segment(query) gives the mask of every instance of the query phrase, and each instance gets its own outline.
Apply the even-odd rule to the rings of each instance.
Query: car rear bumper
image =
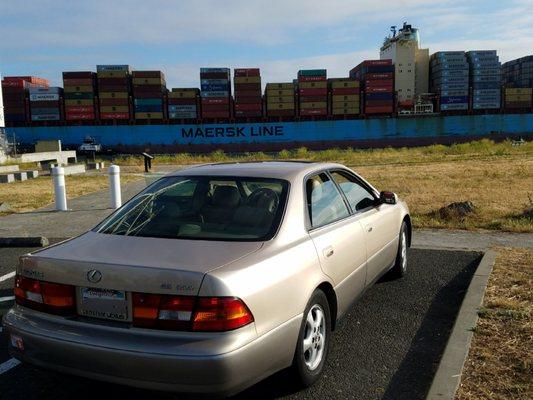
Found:
[[[293,319],[264,335],[257,337],[253,323],[235,331],[215,334],[158,332],[140,329],[114,328],[50,316],[16,306],[5,315],[3,320],[8,336],[14,335],[23,339],[24,351],[10,345],[10,354],[19,360],[45,368],[79,376],[142,388],[167,391],[225,396],[241,391],[269,375],[291,364],[301,320],[301,315]]]

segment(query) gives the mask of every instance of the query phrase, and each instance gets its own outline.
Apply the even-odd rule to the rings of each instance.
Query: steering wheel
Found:
[[[270,213],[274,213],[277,208],[279,204],[279,197],[277,193],[273,190],[268,188],[260,188],[253,191],[246,200],[246,204],[250,206],[262,208],[266,208]]]

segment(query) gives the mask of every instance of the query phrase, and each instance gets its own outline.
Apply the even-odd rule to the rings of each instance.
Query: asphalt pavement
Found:
[[[333,334],[329,359],[322,379],[311,388],[304,390],[295,387],[288,372],[283,370],[239,395],[234,399],[265,398],[308,399],[423,399],[426,395],[453,326],[454,321],[471,278],[480,259],[480,253],[456,251],[412,249],[409,254],[409,271],[406,277],[399,280],[378,282],[354,305]],[[90,399],[101,398],[156,399],[171,399],[169,394],[151,392],[69,376],[41,370],[25,365],[19,365],[0,375],[0,399]],[[0,277],[12,271],[19,255],[32,249],[0,249]],[[7,338],[0,332],[0,365],[10,359],[6,350]],[[0,297],[11,295],[12,278],[0,283]]]

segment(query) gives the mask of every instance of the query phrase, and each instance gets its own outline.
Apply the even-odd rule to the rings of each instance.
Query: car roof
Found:
[[[196,175],[203,176],[209,175],[220,176],[232,176],[255,177],[283,179],[293,181],[310,173],[326,169],[339,168],[347,168],[341,164],[316,162],[300,161],[272,161],[250,162],[238,162],[224,163],[204,164],[190,167],[172,172],[167,176],[192,176]]]

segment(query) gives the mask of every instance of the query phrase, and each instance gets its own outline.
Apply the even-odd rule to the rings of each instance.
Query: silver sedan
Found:
[[[21,257],[15,284],[16,304],[2,320],[9,336],[9,352],[19,360],[45,368],[99,380],[152,389],[224,396],[239,392],[279,370],[291,367],[295,378],[304,386],[312,385],[322,374],[332,332],[353,301],[382,276],[403,277],[407,267],[407,251],[411,236],[411,222],[406,205],[392,192],[380,192],[358,175],[340,164],[293,162],[262,162],[203,165],[172,173],[150,185],[94,229],[75,238]]]

